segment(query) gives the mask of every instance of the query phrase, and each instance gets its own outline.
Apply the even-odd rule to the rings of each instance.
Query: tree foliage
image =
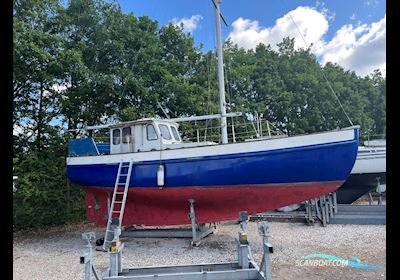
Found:
[[[162,26],[145,16],[137,17],[132,13],[124,14],[117,2],[100,0],[70,0],[66,6],[56,0],[36,0],[28,1],[14,0],[14,71],[13,75],[14,95],[14,160],[15,171],[20,178],[18,192],[14,194],[14,225],[16,229],[76,221],[83,218],[83,192],[79,188],[69,187],[65,173],[66,144],[69,138],[79,136],[79,132],[68,132],[66,130],[108,123],[117,120],[125,121],[146,117],[165,117],[161,107],[165,109],[170,117],[175,117],[219,113],[218,83],[215,51],[203,52],[200,46],[195,46],[192,35],[184,33],[182,27],[171,25]],[[276,51],[269,45],[260,44],[255,49],[247,50],[239,47],[228,40],[224,46],[227,110],[253,114],[257,112],[278,128],[291,135],[324,131],[350,125],[346,112],[354,124],[360,125],[363,135],[385,134],[386,114],[386,80],[378,70],[365,77],[360,77],[336,64],[321,65],[309,49],[295,49],[293,38],[284,38]],[[207,122],[209,136],[216,136],[218,132],[218,121]],[[198,123],[185,123],[180,128],[188,130],[205,127]],[[243,135],[248,128],[240,127],[236,130],[237,135]],[[228,120],[229,124],[246,122],[246,118],[237,120]],[[194,133],[185,133],[186,137],[193,137]]]

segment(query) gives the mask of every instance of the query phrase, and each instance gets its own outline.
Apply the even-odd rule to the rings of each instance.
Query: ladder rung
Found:
[[[130,181],[131,176],[131,172],[133,165],[132,161],[128,163],[120,162],[119,167],[118,173],[115,184],[114,188],[113,199],[112,203],[113,207],[112,209],[110,209],[108,222],[107,225],[106,234],[103,246],[106,246],[111,243],[111,240],[107,240],[109,233],[113,233],[115,231],[110,229],[113,219],[118,217],[113,217],[119,215],[120,219],[124,212],[125,200]],[[114,210],[114,203],[116,204],[120,204],[121,206],[120,210]],[[117,191],[121,185],[125,187],[123,192]],[[123,199],[121,200],[117,200],[115,195],[125,195],[117,199]],[[126,178],[124,182],[120,182],[121,178]],[[128,171],[124,170],[122,171],[123,168],[128,168]]]

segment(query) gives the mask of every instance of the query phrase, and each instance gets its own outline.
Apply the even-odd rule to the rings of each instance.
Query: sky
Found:
[[[276,44],[281,42],[282,38],[289,36],[295,38],[295,48],[311,47],[312,52],[316,55],[321,64],[328,62],[337,63],[347,70],[355,71],[358,75],[363,76],[370,74],[374,69],[380,69],[385,75],[386,71],[386,2],[382,0],[331,0],[327,1],[289,0],[223,0],[221,4],[221,12],[229,26],[222,25],[223,40],[229,38],[240,47],[250,49],[261,43],[270,44],[272,48],[276,49]],[[197,47],[201,45],[203,51],[216,49],[214,6],[210,0],[117,0],[125,14],[131,12],[136,16],[148,16],[152,19],[158,21],[160,26],[171,22],[175,24],[184,23],[184,31],[192,34]]]

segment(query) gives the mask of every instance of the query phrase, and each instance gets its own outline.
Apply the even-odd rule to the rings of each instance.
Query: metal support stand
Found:
[[[263,219],[264,221],[265,219],[272,220],[282,220],[286,221],[291,220],[296,220],[305,221],[309,225],[314,224],[316,220],[320,221],[324,227],[333,219],[338,210],[337,198],[336,193],[330,193],[330,194],[313,199],[303,202],[303,210],[299,210],[283,212],[279,212],[273,211],[257,214],[251,217],[251,221]]]
[[[369,205],[373,205],[373,199],[371,191],[368,192],[369,201]]]
[[[328,196],[323,196],[324,208],[325,209],[326,223],[329,223],[330,218],[329,209],[329,205]]]
[[[383,205],[383,194],[379,189],[379,185],[377,188],[378,197],[377,200],[376,205]],[[374,193],[375,192],[372,191],[368,192],[369,201],[369,205],[373,205],[375,204]]]
[[[334,193],[329,194],[325,196],[322,196],[314,200],[312,200],[312,204],[315,204],[315,208],[316,216],[321,222],[324,227],[326,226],[338,211],[337,198],[335,191]]]
[[[319,199],[321,214],[322,212],[322,224],[325,228],[327,221],[327,217],[325,209],[324,197],[322,195]]]
[[[319,205],[318,204],[318,199],[312,199],[314,200],[311,200],[315,202],[313,203],[315,206],[316,215],[319,220],[322,220],[322,217]]]
[[[211,234],[215,231],[216,227],[215,223],[211,223],[208,225],[202,224],[198,224],[196,219],[195,206],[195,199],[189,199],[189,210],[188,217],[191,221],[191,229],[179,228],[154,228],[156,229],[148,228],[141,229],[133,228],[128,228],[123,231],[121,237],[134,237],[141,238],[139,237],[154,238],[192,238],[191,244],[194,246],[198,246],[204,238]]]
[[[333,208],[333,202],[332,195],[328,195],[328,203],[329,217],[332,218],[334,213]]]
[[[271,263],[270,254],[273,253],[273,249],[272,245],[269,244],[268,239],[268,231],[269,227],[267,222],[265,221],[263,222],[258,223],[258,229],[259,233],[263,238],[263,253],[262,262],[260,266],[260,271],[263,271],[266,280],[271,280],[272,278]]]
[[[248,216],[247,212],[241,212],[239,213],[239,217],[240,227],[241,229],[238,234],[237,244],[238,262],[240,268],[245,269],[249,268],[249,262],[250,256],[249,245],[247,237],[247,228]]]
[[[118,226],[114,231],[114,237],[111,243],[110,249],[109,250],[110,258],[109,267],[108,271],[107,276],[118,276],[122,271],[122,263],[121,265],[122,259],[122,255],[121,253],[124,246],[124,245],[120,243],[119,239],[121,232],[121,230]]]
[[[334,214],[337,214],[338,212],[337,196],[337,194],[335,191],[332,196],[333,196],[333,202]]]
[[[383,193],[386,192],[386,184],[381,184],[380,181],[380,177],[377,177],[377,191],[379,195],[378,200],[378,205],[383,205]]]
[[[380,183],[380,177],[377,177],[377,187],[372,190],[371,189],[368,193],[369,201],[369,205],[373,205],[374,203],[374,196],[372,196],[376,193],[378,194],[377,203],[377,205],[383,205],[383,191],[384,193],[386,189],[386,185]]]
[[[92,275],[94,275],[97,280],[99,279],[93,267],[92,261],[93,253],[93,248],[91,244],[91,241],[95,241],[96,237],[94,232],[84,232],[86,233],[82,233],[82,239],[87,241],[86,249],[84,254],[80,259],[80,263],[84,265],[84,269],[85,279],[91,280],[92,279]]]
[[[383,205],[383,201],[382,194],[383,193],[379,192],[378,203],[378,205]]]
[[[194,205],[195,201],[194,199],[189,199],[190,207],[189,218],[191,219],[192,231],[192,240],[191,244],[194,246],[198,246],[203,238],[213,233],[216,228],[215,224],[211,224],[208,226],[203,225],[199,225],[196,220]]]
[[[268,242],[268,226],[267,222],[262,222],[258,223],[258,229],[259,233],[263,238],[263,256],[260,268],[254,261],[247,238],[247,226],[248,216],[247,212],[241,212],[239,220],[241,229],[239,233],[239,239],[237,240],[238,258],[238,262],[224,263],[214,263],[194,265],[151,267],[128,269],[122,269],[122,253],[123,245],[119,239],[121,231],[118,226],[114,232],[114,237],[108,252],[110,257],[109,267],[102,276],[101,280],[144,280],[156,278],[160,280],[173,280],[178,279],[193,280],[219,280],[223,279],[260,280],[272,280],[270,253],[273,253],[273,248]],[[88,240],[87,250],[84,261],[85,265],[85,280],[91,280],[92,254],[90,241],[95,239],[94,232],[84,237]],[[96,274],[95,275],[96,279],[99,279]]]
[[[315,219],[313,213],[313,206],[315,206],[314,200],[310,200],[306,202],[306,223],[310,225],[315,223]]]

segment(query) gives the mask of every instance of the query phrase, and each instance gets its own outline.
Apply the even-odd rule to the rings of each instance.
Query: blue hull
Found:
[[[262,184],[335,181],[346,180],[350,173],[356,159],[358,146],[357,135],[354,140],[334,143],[267,151],[196,158],[185,158],[162,161],[165,169],[165,187],[189,187],[242,186]],[[116,177],[118,169],[118,162],[113,164],[67,165],[67,176],[73,182],[88,187],[114,187]],[[160,161],[148,161],[134,163],[130,184],[131,187],[157,188],[157,171]]]

